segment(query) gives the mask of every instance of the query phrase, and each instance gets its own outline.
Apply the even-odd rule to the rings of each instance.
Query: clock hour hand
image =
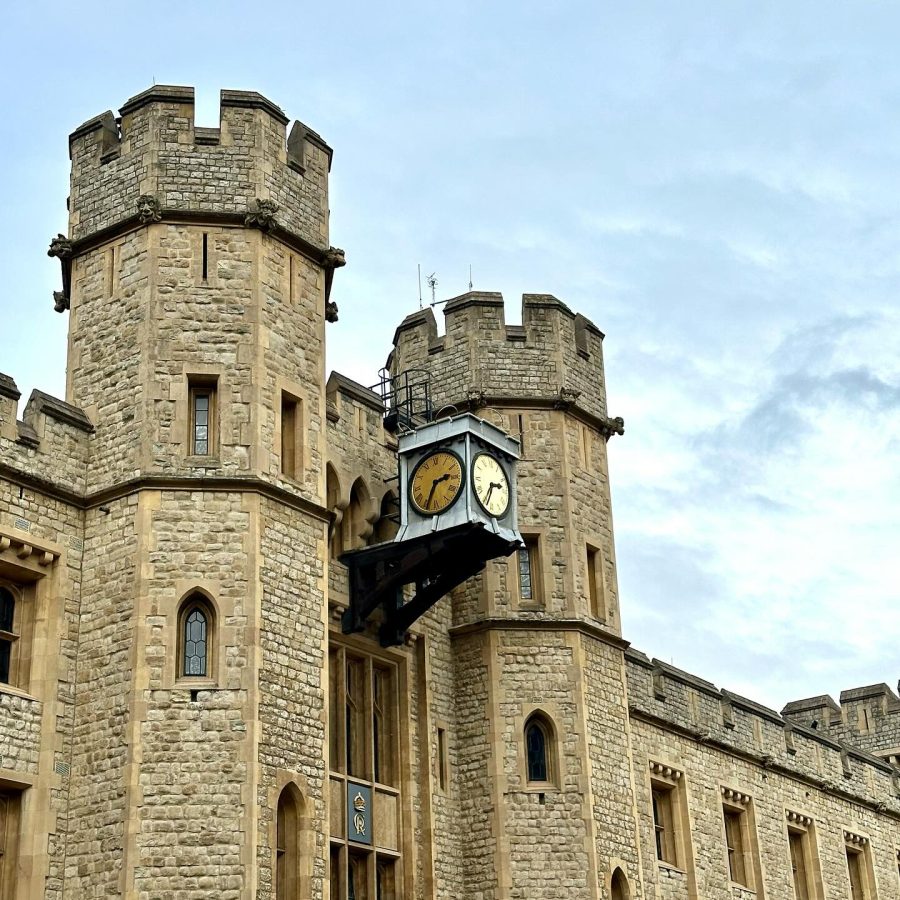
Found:
[[[425,504],[426,509],[431,509],[431,502],[438,484],[450,478],[450,474],[447,473],[437,478],[433,479],[432,486]]]

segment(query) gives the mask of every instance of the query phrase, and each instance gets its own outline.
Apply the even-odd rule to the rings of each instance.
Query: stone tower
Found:
[[[80,825],[69,838],[65,874],[66,897],[270,897],[276,853],[273,810],[285,784],[296,787],[295,817],[324,819],[326,622],[325,559],[328,514],[324,507],[324,333],[331,274],[344,258],[328,245],[328,176],[332,150],[298,121],[286,135],[287,117],[256,92],[222,91],[219,129],[195,127],[193,88],[157,86],[79,127],[71,136],[70,242],[61,253],[69,291],[57,296],[57,306],[70,307],[67,401],[84,411],[95,427],[85,474],[84,549],[69,818]],[[309,835],[308,856],[317,860],[304,875],[303,895],[320,897],[325,876],[325,834]]]
[[[448,626],[455,690],[445,695],[443,715],[457,725],[452,767],[458,778],[458,826],[467,837],[463,877],[466,897],[593,898],[608,896],[614,867],[637,870],[637,838],[623,651],[620,629],[606,447],[610,434],[622,431],[622,422],[607,417],[600,330],[550,295],[524,295],[521,326],[506,326],[500,294],[471,292],[445,304],[445,333],[440,338],[430,309],[410,314],[397,329],[389,365],[393,374],[415,368],[429,373],[434,407],[468,409],[496,422],[521,441],[519,472],[519,527],[527,546],[508,560],[493,563],[454,594]],[[554,751],[546,772],[530,772],[529,754],[522,752],[522,735],[530,734],[529,723],[537,725]]]

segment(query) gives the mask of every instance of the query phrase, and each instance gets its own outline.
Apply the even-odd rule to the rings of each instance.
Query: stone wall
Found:
[[[644,879],[652,896],[727,896],[731,889],[724,846],[722,791],[731,789],[748,798],[753,811],[755,852],[760,860],[763,885],[757,891],[773,897],[790,896],[792,880],[787,840],[788,814],[800,815],[813,824],[818,853],[818,873],[829,897],[849,898],[845,840],[847,834],[863,838],[870,852],[879,896],[891,896],[897,891],[897,851],[900,846],[900,804],[896,769],[874,757],[783,718],[773,711],[629,649],[626,655],[631,725],[634,741],[634,764],[643,847]],[[686,859],[671,867],[656,861],[650,791],[653,764],[678,772],[687,810]]]

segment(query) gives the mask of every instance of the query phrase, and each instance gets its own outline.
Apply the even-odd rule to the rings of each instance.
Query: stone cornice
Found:
[[[623,650],[630,646],[628,641],[613,634],[590,622],[578,619],[514,619],[498,617],[491,617],[449,628],[451,639],[492,631],[504,630],[511,631],[531,631],[576,632]]]
[[[476,391],[476,398],[471,396],[449,404],[463,410],[467,409],[474,412],[479,408],[490,407],[548,410],[564,410],[578,420],[594,428],[607,439],[614,434],[624,435],[624,419],[597,416],[578,405],[577,398],[573,399],[561,393],[551,397],[518,397],[511,395],[494,395]]]
[[[177,209],[158,207],[158,217],[153,220],[169,224],[192,224],[229,225],[237,227],[245,227],[246,211],[223,211],[188,209]],[[140,211],[111,225],[71,242],[71,256],[77,257],[127,233],[137,230],[145,224]],[[293,231],[276,224],[268,233],[292,249],[323,267],[329,265],[331,248],[318,246],[308,241]]]
[[[27,487],[82,510],[91,509],[144,490],[203,491],[255,493],[275,500],[326,523],[331,521],[332,515],[326,508],[279,486],[254,476],[192,477],[153,475],[143,476],[85,495],[55,484],[37,476],[0,463],[0,476],[13,483]]]

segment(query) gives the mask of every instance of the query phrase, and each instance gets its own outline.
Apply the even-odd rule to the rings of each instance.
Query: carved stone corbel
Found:
[[[580,396],[580,391],[563,387],[561,387],[554,401],[554,408],[561,410],[568,410],[576,403]]]
[[[51,240],[48,252],[49,257],[55,257],[60,260],[62,275],[62,291],[53,291],[54,311],[61,313],[70,308],[71,262],[74,250],[72,241],[63,234],[59,234]]]
[[[483,408],[487,405],[487,399],[485,391],[477,388],[469,388],[467,392],[466,405],[469,410],[473,412]]]
[[[151,224],[161,221],[162,217],[162,210],[158,199],[154,195],[144,194],[139,197],[137,202],[138,218],[142,224]]]
[[[277,203],[270,199],[262,199],[258,198],[248,203],[248,209],[244,219],[245,226],[258,228],[265,232],[270,232],[277,224],[275,215],[279,208]]]

